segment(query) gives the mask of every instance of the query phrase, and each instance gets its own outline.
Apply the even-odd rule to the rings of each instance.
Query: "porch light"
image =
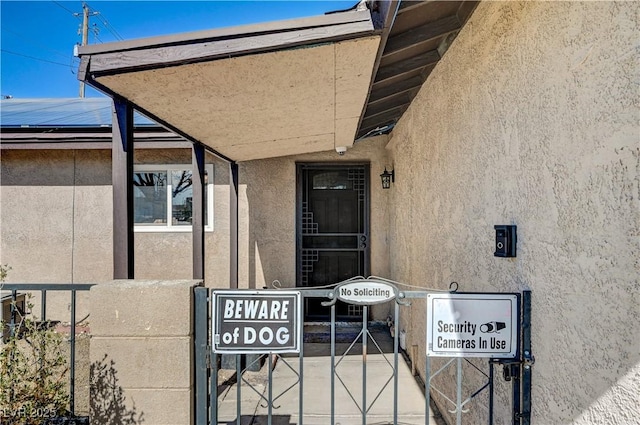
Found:
[[[391,172],[387,171],[385,166],[384,172],[380,175],[382,183],[382,188],[385,189],[389,189],[392,182],[394,182],[394,170],[391,170]]]

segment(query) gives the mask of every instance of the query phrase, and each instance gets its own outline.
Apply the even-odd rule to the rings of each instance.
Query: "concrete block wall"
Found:
[[[91,424],[136,423],[150,423],[160,425],[181,425],[193,423],[193,378],[192,374],[193,340],[193,287],[202,285],[202,281],[184,280],[163,281],[159,280],[117,280],[94,286],[90,292],[91,325],[92,335],[90,350],[91,374]]]

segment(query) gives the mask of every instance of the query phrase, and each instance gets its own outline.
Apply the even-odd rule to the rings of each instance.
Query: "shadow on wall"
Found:
[[[123,388],[118,385],[117,370],[116,372],[114,360],[108,361],[106,354],[101,361],[93,362],[90,366],[90,381],[91,389],[90,412],[91,423],[104,425],[117,424],[129,425],[140,424],[144,423],[144,412],[138,413],[133,402],[130,410],[126,404]]]
[[[242,415],[240,418],[240,425],[265,425],[268,423],[268,419],[267,415],[259,415],[255,416],[251,415]],[[291,421],[291,415],[272,415],[272,425],[297,425],[297,423]],[[237,422],[236,418],[230,422],[220,423],[220,425],[235,425]]]
[[[286,287],[295,286],[295,179],[295,167],[291,158],[272,158],[244,163],[239,172],[241,186],[246,186],[248,230],[247,260],[249,289],[261,289],[265,286],[270,288],[273,281],[278,280]],[[247,224],[241,216],[240,226]]]

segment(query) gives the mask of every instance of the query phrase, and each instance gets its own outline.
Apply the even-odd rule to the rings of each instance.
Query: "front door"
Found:
[[[369,168],[367,164],[336,165],[322,164],[299,164],[297,171],[297,287],[316,287],[334,284],[355,276],[369,276]],[[330,309],[322,306],[320,299],[308,299],[305,303],[305,320],[328,320]],[[362,307],[338,302],[336,313],[339,320],[361,320]]]

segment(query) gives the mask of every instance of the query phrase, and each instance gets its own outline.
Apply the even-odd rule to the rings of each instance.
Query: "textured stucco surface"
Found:
[[[113,262],[111,162],[111,152],[104,150],[73,150],[19,151],[15,150],[2,152],[0,229],[2,236],[1,241],[0,262],[11,266],[7,281],[13,282],[64,283],[96,283],[112,279]],[[135,233],[136,275],[142,278],[190,278],[192,274],[191,233]],[[214,164],[214,232],[207,232],[205,238],[207,253],[207,271],[213,282],[221,285],[228,282],[228,166],[208,155],[206,161]],[[191,164],[191,155],[188,150],[168,149],[169,150],[136,151],[136,163],[155,164]],[[48,304],[48,313],[58,315],[69,309],[65,305],[61,311],[57,311],[61,303],[52,302]],[[68,295],[50,293],[53,299]]]
[[[638,42],[640,5],[635,2],[482,2],[394,130],[385,152],[386,137],[358,143],[341,158],[333,151],[240,163],[240,287],[260,288],[277,279],[286,287],[295,285],[295,171],[297,162],[369,162],[371,167],[371,273],[422,287],[443,289],[456,280],[463,291],[533,291],[533,424],[639,424],[640,374],[640,231],[639,170],[640,152]],[[12,265],[9,281],[69,282],[106,281],[111,278],[111,168],[109,151],[2,151],[1,262]],[[136,239],[136,276],[142,278],[191,278],[191,236],[186,233],[137,234]],[[206,235],[206,286],[227,287],[229,272],[228,165],[215,161],[215,231]],[[399,325],[408,331],[407,346],[418,345],[420,373],[424,374],[425,303],[415,300]],[[493,256],[494,224],[518,225],[518,258],[505,260]],[[147,163],[190,163],[189,151],[154,151],[137,155],[137,161]],[[511,423],[509,385],[497,378],[496,424]],[[486,423],[486,396],[470,403],[464,423]],[[377,176],[386,165],[396,169],[393,189],[383,192]],[[465,393],[475,390],[482,383],[471,367],[465,367]],[[451,370],[440,377],[439,388],[455,395]],[[486,369],[486,361],[473,362]]]
[[[388,203],[389,191],[385,191],[381,188],[379,175],[385,166],[390,166],[386,162],[387,153],[384,148],[387,142],[387,136],[380,136],[361,143],[357,143],[341,157],[334,151],[244,162],[240,163],[240,198],[239,219],[240,263],[239,278],[241,287],[258,288],[271,285],[274,280],[279,280],[283,287],[294,287],[296,283],[296,163],[366,163],[370,165],[370,186],[371,206],[370,210],[371,230],[370,241],[371,253],[371,275],[388,276],[388,252],[386,223],[388,219]],[[374,319],[382,320],[388,315],[387,305],[379,309],[377,305],[373,310]]]
[[[266,53],[235,56],[211,61],[97,77],[98,81],[128,99],[224,155],[237,161],[243,161],[331,150],[338,146],[351,146],[355,137],[360,114],[366,99],[374,63],[380,40],[378,35],[329,43],[320,43],[302,48],[292,48]]]
[[[455,280],[463,291],[532,291],[532,340],[534,356],[532,424],[637,424],[640,420],[640,283],[639,124],[638,14],[639,2],[482,2],[392,133],[388,147],[396,168],[390,224],[391,278],[413,284],[444,289]],[[514,260],[494,257],[494,224],[518,225],[518,255]],[[402,325],[410,332],[407,340],[420,346],[419,365],[424,365],[424,305],[416,302]],[[510,423],[509,387],[500,379],[496,403],[496,424]],[[465,416],[465,423],[485,423],[487,398],[479,399]],[[481,386],[480,375],[465,367],[465,392]],[[438,381],[450,396],[456,396],[453,371]],[[486,369],[486,362],[474,362]]]
[[[0,262],[12,266],[8,281],[15,282],[89,283],[109,281],[112,277],[112,225],[111,151],[67,151],[2,151],[2,247]],[[386,199],[391,194],[381,189],[378,174],[389,164],[385,163],[387,137],[382,136],[356,145],[340,157],[335,151],[243,162],[239,164],[239,287],[244,288],[263,288],[278,279],[285,287],[295,286],[296,266],[295,244],[296,162],[346,162],[371,164],[371,274],[388,275],[388,259],[385,224],[389,218]],[[192,275],[192,233],[155,232],[151,233],[135,233],[135,277],[142,279],[189,279]],[[205,284],[210,287],[229,287],[229,165],[208,154],[205,161],[214,165],[214,231],[205,233]],[[183,149],[136,150],[135,162],[141,164],[191,164],[191,152]],[[68,296],[60,293],[61,301],[48,303],[48,314],[60,317],[68,317]],[[386,316],[386,311],[378,313],[382,319]]]
[[[10,282],[53,283],[91,283],[111,279],[112,255],[111,175],[110,152],[98,151],[44,151],[3,151],[0,175],[0,263],[9,265],[11,269],[6,280]],[[70,320],[69,294],[50,292],[48,296],[47,315],[66,321]],[[85,293],[78,293],[78,318],[84,317],[88,313]],[[39,311],[38,297],[35,298],[36,311]]]
[[[379,175],[385,166],[385,153],[386,136],[355,144],[341,157],[335,151],[245,162],[241,163],[240,172],[240,189],[241,193],[240,224],[241,258],[240,280],[246,282],[254,282],[257,288],[270,284],[277,279],[286,287],[295,287],[296,275],[295,271],[296,201],[296,163],[337,163],[342,162],[370,164],[371,228],[371,274],[385,275],[388,271],[388,264],[386,246],[385,214],[387,214],[386,198],[390,192],[381,190]]]
[[[111,178],[110,159],[104,151],[3,151],[2,156],[2,207],[2,263],[8,263],[12,268],[9,279],[44,283],[71,282],[72,269],[76,282],[92,282],[110,278],[112,217],[102,212],[111,210]]]

